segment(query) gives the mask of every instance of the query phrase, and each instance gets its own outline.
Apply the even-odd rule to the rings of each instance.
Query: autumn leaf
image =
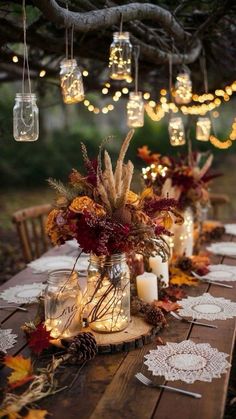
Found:
[[[180,300],[186,296],[186,293],[179,287],[175,287],[171,286],[166,289],[165,290],[166,295],[173,301]]]
[[[9,419],[22,419],[22,416],[20,415],[16,412],[11,412],[11,411],[7,409],[2,409],[4,410],[0,410],[0,418],[5,417],[7,417]]]
[[[171,276],[170,281],[172,285],[182,285],[195,286],[199,284],[198,280],[184,272],[179,269],[180,268],[171,267],[170,270]]]
[[[12,356],[6,356],[4,362],[5,365],[13,370],[13,371],[8,378],[8,382],[11,388],[15,388],[20,386],[33,379],[32,368],[31,359],[29,358],[25,358],[21,355],[19,355],[14,357]]]
[[[169,300],[164,301],[160,300],[155,300],[154,303],[155,306],[162,309],[163,310],[167,312],[178,310],[180,307],[181,309],[181,304],[180,306],[177,302],[173,302]]]
[[[27,415],[27,416],[24,417],[24,419],[45,419],[46,415],[48,414],[47,410],[40,410],[34,409],[30,409]]]
[[[46,330],[46,328],[43,323],[40,323],[35,330],[31,333],[29,338],[28,345],[32,350],[34,353],[39,354],[45,349],[49,347],[50,345],[50,341],[52,338],[50,334],[51,333]]]

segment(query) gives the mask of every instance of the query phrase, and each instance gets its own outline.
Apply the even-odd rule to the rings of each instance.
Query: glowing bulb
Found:
[[[82,74],[83,74],[84,77],[87,77],[89,74],[87,70],[84,70]]]
[[[12,59],[13,62],[16,63],[19,61],[19,60],[17,56],[13,56]]]
[[[152,100],[150,101],[149,102],[149,106],[154,108],[156,106],[156,102]]]
[[[104,95],[108,93],[108,87],[107,89],[106,87],[102,89],[102,94],[104,94]]]
[[[114,105],[113,104],[109,104],[107,107],[109,111],[110,109],[110,111],[114,110]]]
[[[125,86],[122,90],[123,95],[124,94],[128,94],[129,93],[129,89],[126,87]]]
[[[150,97],[150,93],[147,92],[143,94],[143,98],[146,100],[148,100]]]
[[[105,107],[103,108],[102,109],[102,113],[107,114],[108,113],[108,109],[109,108]]]
[[[84,99],[84,104],[86,107],[90,105],[90,101],[86,99],[85,101]]]
[[[39,74],[39,77],[43,78],[46,74],[46,71],[45,70],[41,70]]]
[[[94,111],[94,106],[93,105],[89,105],[88,108],[88,109],[90,112]]]

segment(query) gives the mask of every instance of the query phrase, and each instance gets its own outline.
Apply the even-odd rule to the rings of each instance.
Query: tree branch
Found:
[[[191,43],[191,35],[185,31],[169,11],[162,8],[156,5],[148,3],[135,3],[103,9],[94,10],[82,13],[78,12],[68,11],[64,8],[60,7],[55,0],[33,0],[33,2],[43,13],[48,20],[57,24],[67,27],[74,26],[75,31],[86,32],[107,28],[113,25],[118,25],[122,14],[124,22],[135,20],[143,20],[148,19],[156,22],[170,34],[178,42],[185,43],[187,40],[189,46]],[[179,54],[173,54],[173,64],[180,64],[184,61],[186,63],[190,63],[196,60],[200,53],[201,49],[201,42],[195,39],[194,47],[190,51],[183,55]],[[169,54],[165,51],[160,51],[159,48],[142,43],[143,47],[143,53],[151,58],[154,63],[167,63],[169,59]]]

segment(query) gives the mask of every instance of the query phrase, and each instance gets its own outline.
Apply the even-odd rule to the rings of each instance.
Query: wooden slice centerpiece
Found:
[[[114,353],[124,351],[128,351],[132,350],[136,348],[140,348],[145,345],[152,342],[159,331],[161,327],[148,324],[146,321],[139,317],[131,316],[131,320],[129,326],[124,330],[119,332],[103,333],[98,333],[89,328],[83,329],[83,331],[89,331],[94,335],[98,345],[98,349],[99,353]]]

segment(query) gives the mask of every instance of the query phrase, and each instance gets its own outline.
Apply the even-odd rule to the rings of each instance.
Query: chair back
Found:
[[[39,257],[49,248],[50,244],[49,240],[45,232],[45,225],[46,219],[48,214],[52,208],[50,204],[40,205],[31,207],[16,211],[12,216],[12,220],[16,227],[17,231],[20,241],[22,249],[23,256],[26,263],[28,263],[33,260]]]

